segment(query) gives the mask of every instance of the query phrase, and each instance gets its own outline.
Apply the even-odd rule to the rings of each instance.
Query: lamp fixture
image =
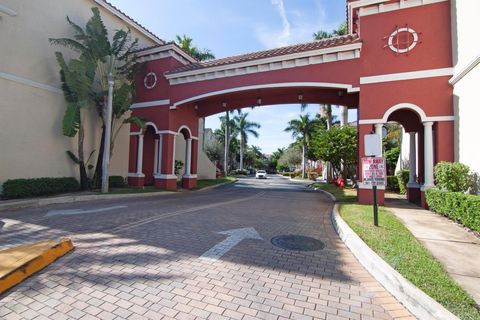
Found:
[[[226,108],[227,106],[227,102],[222,102],[222,107]]]
[[[257,98],[257,104],[259,107],[262,103],[262,99],[261,98]]]
[[[300,103],[303,99],[303,94],[298,94],[297,98]]]
[[[194,109],[197,110],[198,110],[198,105],[194,105]]]

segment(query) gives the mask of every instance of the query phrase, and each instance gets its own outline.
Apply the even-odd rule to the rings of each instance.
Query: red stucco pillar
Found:
[[[185,172],[187,173],[183,176],[182,183],[182,187],[186,189],[191,189],[197,186],[197,168],[198,140],[196,139],[189,139],[191,140],[187,140],[187,148],[189,144],[190,146],[189,150],[190,154],[190,163],[189,170],[191,172]]]
[[[128,183],[130,186],[143,187],[145,182],[145,175],[143,174],[141,166],[139,168],[139,159],[138,159],[140,155],[143,151],[143,135],[138,134],[130,136],[129,157],[129,164]]]
[[[160,174],[155,176],[155,187],[160,189],[173,190],[177,190],[177,178],[174,172],[174,164],[175,142],[175,134],[168,133],[162,134],[161,143],[161,153]]]

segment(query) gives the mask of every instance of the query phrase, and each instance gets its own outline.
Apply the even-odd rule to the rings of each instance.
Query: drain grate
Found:
[[[272,238],[271,241],[272,244],[283,249],[289,250],[300,251],[315,251],[324,249],[325,246],[323,242],[317,239],[310,237],[299,235],[281,235]]]

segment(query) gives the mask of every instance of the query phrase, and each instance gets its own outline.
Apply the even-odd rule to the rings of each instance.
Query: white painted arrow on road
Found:
[[[102,212],[109,211],[117,209],[125,208],[128,206],[124,206],[123,205],[119,206],[116,206],[101,208],[87,210],[81,209],[76,209],[56,210],[52,210],[48,211],[46,215],[47,217],[59,215],[74,215],[88,213]]]
[[[249,228],[244,228],[228,230],[227,231],[217,232],[220,234],[229,235],[226,239],[216,245],[204,253],[200,258],[205,259],[216,261],[239,243],[244,239],[251,239],[264,240],[253,227],[247,227]]]

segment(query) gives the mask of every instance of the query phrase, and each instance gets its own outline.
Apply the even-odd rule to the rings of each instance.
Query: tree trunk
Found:
[[[240,169],[243,174],[243,155],[244,151],[243,140],[243,135],[244,134],[240,133]]]
[[[343,126],[348,125],[348,108],[344,106],[340,106],[340,125]]]
[[[224,151],[224,174],[226,178],[228,175],[228,161],[229,141],[229,115],[227,110],[225,120],[225,131],[224,146],[225,144]]]
[[[88,178],[84,160],[84,131],[83,124],[81,123],[79,128],[78,135],[78,153],[80,176],[80,184],[81,190],[85,190],[88,189]]]
[[[306,146],[307,145],[303,144],[302,149],[302,156],[303,160],[302,171],[302,176],[305,180],[306,176]]]
[[[101,180],[102,178],[103,170],[102,172],[103,159],[104,145],[105,129],[106,129],[104,125],[102,125],[102,130],[101,141],[97,158],[94,176],[93,178],[93,182],[95,187],[100,187],[102,182]]]

